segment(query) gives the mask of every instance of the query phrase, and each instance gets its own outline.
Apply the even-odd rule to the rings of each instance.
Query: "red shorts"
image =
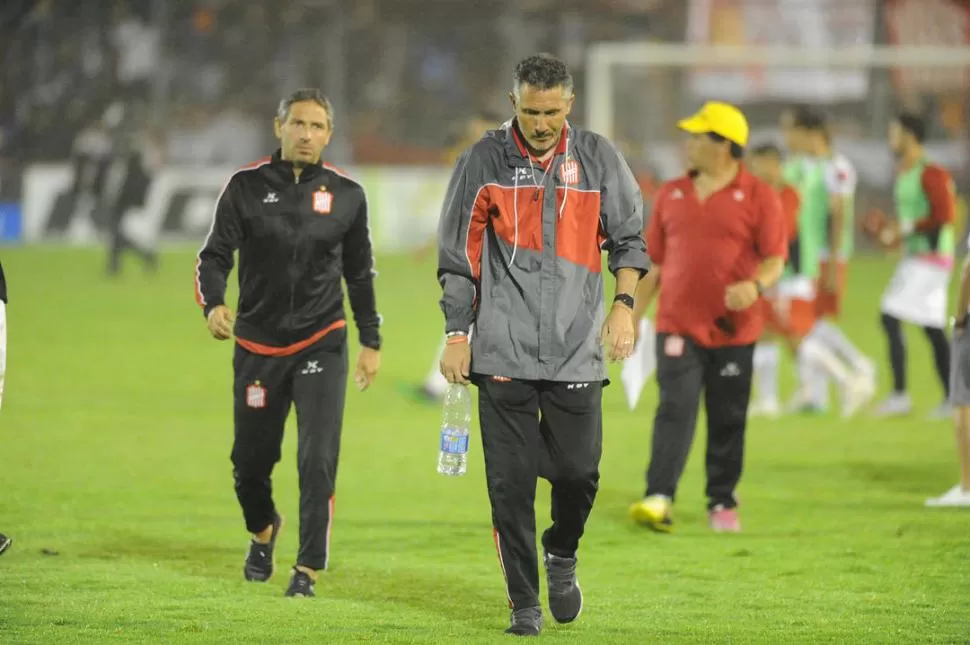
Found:
[[[843,297],[846,288],[847,276],[847,263],[843,261],[837,261],[834,266],[829,260],[824,260],[820,262],[820,267],[816,301],[818,318],[828,317],[837,318],[840,314]],[[834,292],[828,291],[827,286],[834,269],[836,282]]]
[[[816,324],[818,305],[816,300],[794,299],[783,300],[763,299],[762,303],[766,333],[772,334],[795,340],[800,339],[809,333]]]

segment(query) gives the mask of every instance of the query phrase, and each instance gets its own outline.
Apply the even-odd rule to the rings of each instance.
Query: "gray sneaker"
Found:
[[[583,603],[583,595],[576,576],[577,558],[566,558],[546,553],[544,559],[547,576],[549,610],[555,620],[559,623],[569,623],[576,619],[582,611]]]
[[[511,623],[509,628],[505,630],[505,633],[519,636],[539,636],[543,622],[543,617],[541,607],[531,607],[527,608],[513,610],[511,617]]]
[[[908,394],[902,393],[893,393],[878,406],[875,411],[875,416],[882,418],[907,416],[912,412],[912,402]]]

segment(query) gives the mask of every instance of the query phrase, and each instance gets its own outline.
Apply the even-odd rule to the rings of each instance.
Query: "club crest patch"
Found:
[[[267,397],[267,389],[258,381],[246,386],[246,405],[251,408],[260,409],[266,407]]]
[[[666,338],[664,344],[664,352],[666,356],[673,357],[679,357],[683,355],[684,349],[684,337],[673,335]]]
[[[579,165],[577,161],[573,159],[568,159],[560,166],[560,178],[563,184],[574,185],[579,182]]]
[[[330,214],[332,210],[333,200],[333,193],[325,190],[318,190],[313,193],[313,209],[316,213],[323,214]]]

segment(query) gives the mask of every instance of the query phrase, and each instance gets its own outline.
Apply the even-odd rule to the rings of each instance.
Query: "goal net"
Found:
[[[652,185],[684,171],[683,136],[676,129],[677,120],[695,111],[705,100],[724,100],[737,104],[747,115],[751,128],[750,144],[773,143],[783,146],[779,123],[783,110],[795,104],[809,104],[827,113],[832,125],[834,147],[854,162],[860,179],[855,208],[857,219],[875,207],[891,213],[894,162],[886,136],[890,119],[902,109],[922,115],[928,129],[927,154],[951,172],[958,189],[958,231],[966,236],[966,204],[970,191],[970,47],[963,44],[970,35],[970,10],[951,41],[938,37],[947,27],[936,25],[931,45],[872,45],[870,17],[868,42],[843,33],[841,41],[807,42],[804,34],[784,31],[783,24],[774,22],[782,32],[760,37],[755,45],[722,44],[688,19],[687,43],[598,43],[588,49],[584,93],[586,126],[616,141],[640,177],[648,204]],[[897,28],[905,27],[900,21],[917,19],[904,15],[897,17]],[[796,28],[807,29],[808,22],[802,17]],[[930,5],[942,0],[925,0]]]

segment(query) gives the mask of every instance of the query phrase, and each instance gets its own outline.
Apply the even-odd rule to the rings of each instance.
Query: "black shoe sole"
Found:
[[[4,553],[12,544],[13,540],[8,537],[4,541],[0,542],[0,554]]]

